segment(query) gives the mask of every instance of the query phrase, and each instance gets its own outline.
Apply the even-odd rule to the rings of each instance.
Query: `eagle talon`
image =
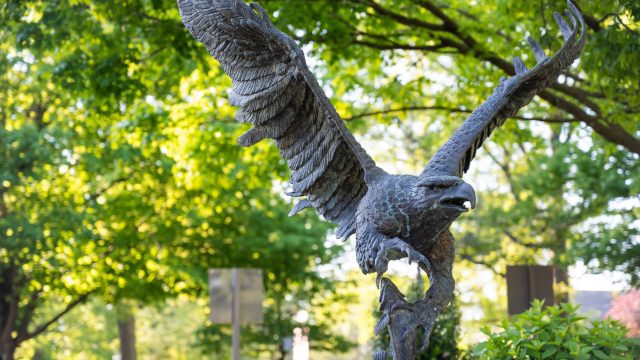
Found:
[[[381,243],[374,262],[374,268],[378,274],[376,278],[376,283],[378,284],[381,277],[388,269],[388,264],[390,260],[398,260],[407,257],[410,265],[413,261],[417,261],[420,268],[427,272],[430,272],[430,262],[425,256],[417,251],[410,245],[404,241],[398,238],[394,238],[392,239],[387,239]]]
[[[376,278],[376,286],[379,290],[380,289],[381,281],[383,277],[384,273],[385,272],[378,272]]]

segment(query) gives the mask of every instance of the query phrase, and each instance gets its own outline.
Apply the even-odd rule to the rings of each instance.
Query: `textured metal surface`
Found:
[[[338,225],[337,236],[345,239],[356,232],[357,260],[363,273],[377,273],[376,281],[380,288],[381,318],[375,329],[376,334],[387,329],[391,338],[390,354],[396,359],[413,359],[420,350],[426,348],[435,320],[450,301],[455,284],[451,271],[455,253],[453,237],[449,231],[450,224],[467,210],[465,203],[475,206],[474,189],[461,179],[484,140],[509,117],[513,116],[537,94],[552,83],[579,55],[585,41],[583,18],[570,2],[567,13],[572,25],[555,15],[566,44],[550,59],[535,41],[528,39],[538,64],[529,71],[519,58],[514,60],[515,76],[503,79],[488,100],[472,113],[460,128],[434,156],[419,176],[388,174],[378,167],[352,136],[307,67],[300,47],[271,23],[265,11],[257,4],[248,5],[239,0],[177,0],[184,24],[220,63],[234,83],[228,98],[231,104],[240,107],[236,115],[238,121],[252,124],[253,128],[239,138],[239,145],[250,146],[266,138],[272,138],[291,171],[292,196],[301,197],[290,215],[308,207],[314,207],[320,215]],[[430,278],[431,286],[422,300],[410,304],[390,280],[382,277],[390,261],[405,258],[416,261]],[[386,353],[382,351],[374,355],[374,359],[385,359]],[[424,335],[419,344],[416,338],[420,327]]]

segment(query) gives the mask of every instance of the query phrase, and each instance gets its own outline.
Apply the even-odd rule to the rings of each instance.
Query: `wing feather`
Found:
[[[534,68],[528,71],[519,58],[514,59],[515,76],[502,80],[488,100],[472,113],[464,123],[449,140],[433,157],[422,172],[421,176],[448,175],[461,177],[468,169],[473,158],[485,139],[490,136],[493,130],[503,124],[506,119],[515,115],[519,109],[528,104],[534,96],[556,81],[557,77],[578,58],[586,40],[584,20],[576,7],[568,0],[570,11],[566,11],[573,25],[572,29],[556,12],[555,17],[561,30],[565,42],[562,47],[552,58],[548,58],[538,43],[531,38],[527,39],[538,63]]]
[[[292,122],[296,120],[296,110],[292,107],[287,107],[268,122],[262,124],[258,124],[244,134],[238,139],[238,143],[243,146],[250,146],[266,138],[276,138],[283,135]]]
[[[236,115],[237,120],[241,122],[248,122],[257,125],[262,124],[274,118],[288,106],[293,108],[297,112],[299,110],[305,95],[306,91],[303,87],[298,86],[299,90],[295,92],[291,92],[284,96],[280,96],[266,105],[265,107],[255,110],[251,110],[246,106],[237,112]]]
[[[287,75],[282,81],[278,82],[273,87],[265,87],[250,95],[241,95],[232,90],[229,93],[229,101],[232,106],[239,106],[245,111],[256,111],[261,110],[273,103],[277,103],[281,104],[287,102],[297,93],[293,90],[297,90],[303,85],[298,82],[291,84],[293,79]]]
[[[346,182],[348,180],[353,181],[350,176],[349,172],[353,171],[354,167],[352,162],[347,163],[343,162],[337,162],[331,169],[332,173],[326,175],[336,179],[342,179],[342,181],[329,181],[322,184],[318,188],[314,189],[314,193],[309,195],[307,198],[314,202],[314,207],[319,207],[328,201],[333,197],[340,187],[348,185]]]
[[[245,146],[252,145],[266,138],[274,139],[281,156],[286,160],[292,172],[290,181],[293,188],[292,196],[307,196],[298,202],[291,211],[291,216],[304,208],[315,207],[320,215],[338,224],[338,237],[347,237],[355,231],[355,214],[360,201],[368,189],[365,179],[381,172],[348,131],[306,66],[302,53],[293,40],[275,28],[268,18],[265,11],[255,4],[249,6],[238,0],[178,0],[182,20],[193,36],[204,44],[209,52],[220,62],[224,71],[232,80],[232,88],[229,94],[229,100],[232,105],[240,107],[236,115],[238,121],[253,124],[252,128],[238,139],[239,144]]]
[[[262,87],[256,86],[256,82],[252,80],[248,81],[243,81],[237,80],[233,81],[232,88],[233,93],[242,96],[246,96],[255,94],[262,90]],[[270,76],[265,79],[267,81],[264,86],[266,88],[271,88],[277,84],[283,81],[288,81],[289,77],[284,74],[280,76]]]
[[[307,163],[314,154],[318,156],[324,156],[324,151],[328,145],[334,142],[334,133],[329,131],[328,127],[323,127],[309,143],[305,145],[302,150],[289,160],[289,166],[291,170],[299,170],[303,165]]]

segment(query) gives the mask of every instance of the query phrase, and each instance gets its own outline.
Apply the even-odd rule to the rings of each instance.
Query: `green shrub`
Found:
[[[640,359],[640,339],[627,338],[627,329],[618,322],[609,320],[597,321],[588,321],[577,315],[577,306],[569,304],[562,304],[542,309],[542,302],[536,300],[527,312],[518,315],[509,320],[504,320],[501,325],[503,331],[493,334],[488,327],[482,331],[490,337],[487,341],[479,344],[473,349],[472,358],[477,359]]]

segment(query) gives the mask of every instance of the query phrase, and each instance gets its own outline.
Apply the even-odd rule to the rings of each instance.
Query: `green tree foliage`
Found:
[[[287,169],[274,148],[266,144],[250,149],[239,148],[234,141],[244,129],[232,119],[233,111],[222,98],[230,84],[215,62],[193,41],[181,23],[174,1],[96,2],[85,1],[13,2],[2,3],[1,58],[0,177],[0,353],[8,360],[19,345],[49,329],[57,320],[92,294],[110,302],[133,298],[149,304],[180,294],[206,295],[208,267],[259,267],[265,269],[265,287],[302,304],[319,292],[331,292],[331,285],[316,272],[316,266],[327,263],[340,252],[340,247],[323,244],[330,225],[309,214],[288,219],[289,204],[278,194]],[[278,334],[293,330],[267,314],[268,320],[280,326]]]
[[[637,359],[640,354],[640,341],[626,337],[627,329],[619,323],[608,320],[588,322],[577,315],[577,308],[570,304],[547,307],[543,310],[541,302],[535,301],[527,312],[517,315],[513,320],[504,320],[501,326],[503,330],[497,333],[492,332],[489,327],[484,330],[489,339],[475,347],[472,358],[481,359],[612,359]]]
[[[640,183],[638,161],[635,155],[614,149],[601,141],[586,146],[571,139],[578,131],[565,127],[539,140],[547,146],[510,149],[505,146],[491,146],[485,148],[499,172],[495,176],[500,180],[487,187],[480,200],[483,204],[465,225],[460,254],[462,258],[486,265],[498,271],[513,263],[538,263],[550,255],[554,264],[566,267],[581,259],[595,270],[621,270],[629,274],[631,282],[637,284],[640,275],[638,268],[639,247],[637,246],[639,229],[637,220],[640,209],[633,199],[640,190]],[[543,249],[551,252],[542,254]]]
[[[90,301],[75,308],[66,315],[46,332],[34,339],[20,346],[17,353],[17,358],[32,358],[38,350],[41,359],[99,360],[112,358],[117,353],[119,348],[116,307],[106,303],[94,296]],[[135,309],[136,327],[136,344],[139,359],[178,359],[183,360],[212,358],[202,354],[196,344],[196,331],[204,322],[207,317],[205,312],[208,299],[177,298],[165,302]]]

